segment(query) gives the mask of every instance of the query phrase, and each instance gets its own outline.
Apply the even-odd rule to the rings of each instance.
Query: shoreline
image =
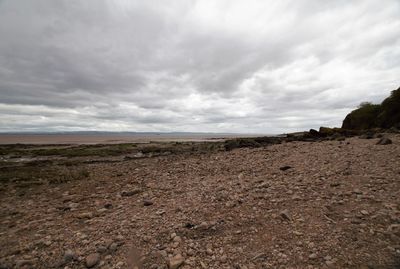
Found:
[[[25,144],[47,145],[58,144],[71,144],[82,145],[109,144],[136,143],[165,142],[207,142],[224,141],[228,139],[241,138],[247,138],[263,136],[262,134],[184,134],[172,134],[168,133],[169,134],[92,134],[0,134],[0,145]]]

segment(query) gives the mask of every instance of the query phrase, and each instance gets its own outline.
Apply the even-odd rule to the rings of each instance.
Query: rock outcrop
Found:
[[[347,115],[343,122],[342,128],[352,130],[363,130],[377,128],[389,129],[392,128],[400,128],[400,87],[396,90],[392,91],[391,95],[387,98],[380,104],[374,104],[366,102],[361,104],[358,108]]]

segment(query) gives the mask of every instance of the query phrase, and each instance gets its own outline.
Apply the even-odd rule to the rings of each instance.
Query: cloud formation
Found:
[[[50,131],[95,130],[118,131],[188,131],[276,133],[315,128],[321,125],[338,126],[345,115],[362,101],[378,102],[399,86],[400,62],[400,2],[396,0],[323,1],[313,0],[291,1],[177,0],[169,1],[99,0],[40,0],[36,1],[0,0],[0,131]]]

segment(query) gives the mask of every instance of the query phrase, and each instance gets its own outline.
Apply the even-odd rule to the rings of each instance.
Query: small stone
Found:
[[[124,241],[125,237],[122,235],[117,235],[116,237],[116,241]]]
[[[182,240],[180,236],[175,236],[173,239],[174,242],[181,242]]]
[[[292,220],[291,216],[288,210],[283,210],[280,214],[281,218],[285,220],[290,221]]]
[[[131,191],[122,191],[121,194],[122,197],[127,197],[132,196],[136,194],[138,194],[142,191],[139,189],[135,189]]]
[[[99,213],[104,213],[108,211],[107,208],[101,208],[97,210]]]
[[[91,268],[98,264],[100,260],[100,255],[97,253],[94,253],[90,254],[86,257],[85,264],[87,268]]]
[[[368,211],[364,210],[362,210],[360,211],[362,215],[368,215],[369,214]]]
[[[72,209],[76,209],[79,205],[78,203],[72,202],[67,205]]]
[[[93,218],[93,213],[89,212],[85,212],[87,213],[82,213],[77,216],[79,219],[89,219]]]
[[[151,200],[145,199],[143,201],[143,205],[145,206],[149,206],[154,204],[153,203]]]
[[[20,268],[26,266],[31,266],[33,263],[33,261],[29,260],[17,260],[16,263],[16,268]]]
[[[352,193],[357,194],[362,194],[362,191],[358,189],[354,189],[352,192]]]
[[[200,224],[195,227],[198,229],[205,230],[209,228],[209,226],[207,222],[201,222]]]
[[[293,195],[292,198],[292,200],[297,201],[301,200],[301,197],[298,195]]]
[[[166,213],[166,211],[161,209],[159,211],[158,209],[155,213],[155,214],[160,215],[162,215]]]
[[[285,165],[287,166],[283,166],[279,168],[281,171],[285,171],[290,169],[293,167],[289,166]]]
[[[114,242],[115,243],[112,243],[109,247],[110,251],[115,252],[117,250],[118,246],[118,244]]]
[[[66,250],[64,254],[63,259],[65,262],[69,262],[75,259],[76,259],[76,255],[75,254],[72,250],[68,249],[69,250]]]
[[[313,260],[317,258],[317,255],[314,253],[313,253],[309,255],[309,259],[312,259]]]
[[[335,268],[335,262],[332,260],[328,260],[324,263],[326,264],[328,268]]]
[[[103,253],[107,251],[107,247],[103,245],[101,245],[97,247],[96,250],[98,253]]]
[[[392,140],[388,138],[384,137],[380,139],[377,143],[377,145],[387,145],[392,144]]]
[[[207,247],[206,252],[208,255],[212,255],[213,253],[213,252],[211,248],[208,248]]]
[[[177,254],[177,255],[169,259],[168,266],[169,269],[175,269],[179,268],[183,264],[185,260],[182,256],[181,254]]]
[[[220,257],[220,260],[222,263],[226,263],[227,261],[227,257],[228,256],[224,255]]]

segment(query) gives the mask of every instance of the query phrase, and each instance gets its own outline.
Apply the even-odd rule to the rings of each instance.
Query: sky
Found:
[[[400,0],[339,0],[331,1],[309,0],[278,1],[256,0],[183,0],[179,1],[125,0],[0,0],[0,132],[31,131],[43,132],[95,130],[99,131],[188,132],[279,133],[305,130],[322,126],[340,126],[345,115],[364,101],[379,102],[400,86]]]

